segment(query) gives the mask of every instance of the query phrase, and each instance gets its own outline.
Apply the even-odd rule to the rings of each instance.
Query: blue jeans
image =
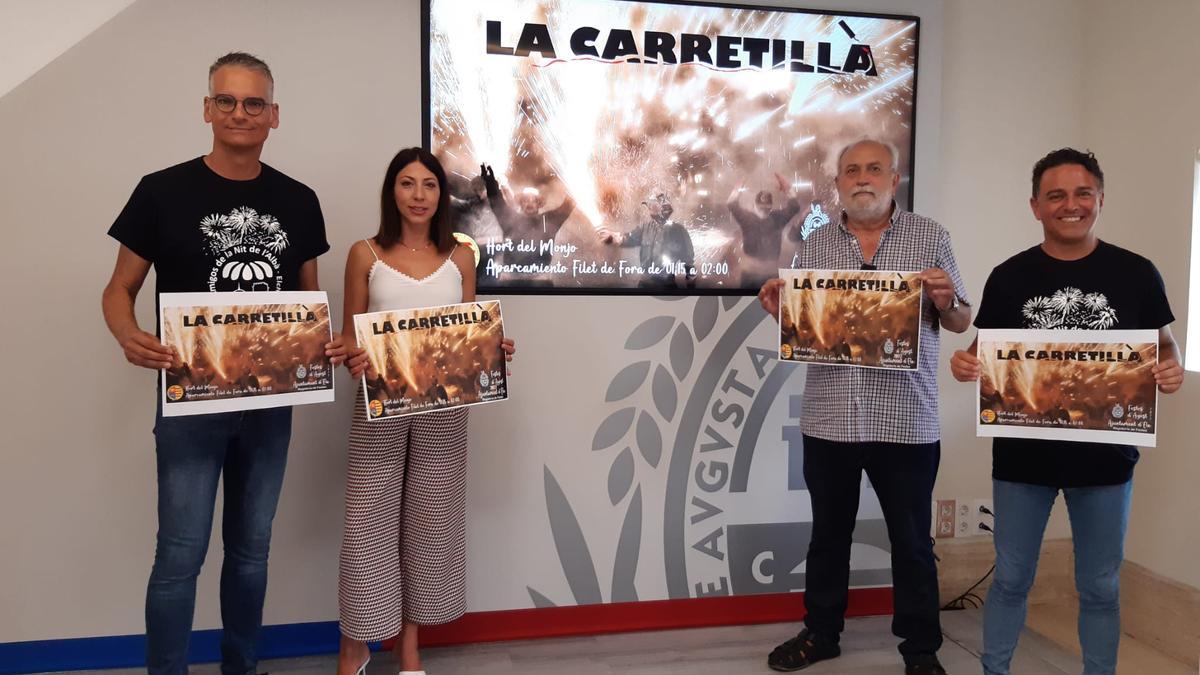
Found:
[[[155,558],[146,597],[147,670],[154,675],[186,674],[196,592],[196,580],[206,556],[211,533],[218,481],[224,473],[224,505],[222,529],[224,556],[220,582],[220,599],[222,622],[222,672],[228,675],[255,674],[265,592],[271,528],[282,484],[291,429],[291,407],[166,418],[159,411],[155,425],[158,485],[158,528]]]
[[[1119,600],[1119,576],[1132,492],[1132,480],[1121,485],[1063,489],[1072,529],[1075,560],[1075,580],[1080,599],[1078,629],[1084,664],[1084,675],[1115,674],[1120,633]],[[1012,656],[1025,623],[1027,595],[1034,581],[1044,530],[1059,488],[994,480],[996,570],[985,604],[983,670],[988,675],[1009,674]]]

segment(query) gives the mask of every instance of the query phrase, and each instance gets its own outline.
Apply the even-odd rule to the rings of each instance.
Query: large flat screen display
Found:
[[[902,180],[896,199],[903,209],[910,206],[919,24],[915,17],[693,3],[614,0],[425,0],[425,141],[447,170],[455,227],[480,247],[477,284],[480,292],[632,294],[751,294],[780,267],[789,267],[805,238],[840,214],[832,178],[839,148],[866,135],[897,147]]]

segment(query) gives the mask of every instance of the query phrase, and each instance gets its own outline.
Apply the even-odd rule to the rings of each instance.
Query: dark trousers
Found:
[[[806,562],[805,625],[812,631],[836,641],[844,627],[844,616],[847,608],[851,544],[858,509],[862,472],[866,473],[878,497],[887,526],[891,547],[894,605],[892,631],[903,640],[898,649],[904,656],[937,652],[941,644],[937,574],[930,536],[932,491],[940,459],[940,442],[921,444],[833,442],[805,435],[803,469],[811,498],[813,514],[813,529]]]

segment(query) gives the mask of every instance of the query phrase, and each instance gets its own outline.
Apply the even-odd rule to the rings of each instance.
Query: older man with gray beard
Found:
[[[920,271],[924,295],[917,371],[905,371],[808,364],[801,425],[804,443],[803,471],[812,502],[813,526],[806,563],[805,629],[770,652],[767,665],[778,671],[794,671],[840,654],[839,639],[847,606],[851,543],[858,509],[862,472],[866,472],[880,503],[890,538],[894,595],[893,632],[899,637],[906,675],[945,675],[936,655],[941,643],[937,575],[929,533],[932,491],[941,456],[937,398],[938,327],[957,332],[966,331],[971,318],[964,285],[957,268],[948,233],[936,221],[900,209],[893,200],[899,182],[898,153],[892,145],[868,138],[847,145],[838,156],[836,186],[843,211],[834,226],[819,228],[808,239],[797,261],[800,268]],[[758,296],[763,308],[778,319],[781,278],[764,284]]]

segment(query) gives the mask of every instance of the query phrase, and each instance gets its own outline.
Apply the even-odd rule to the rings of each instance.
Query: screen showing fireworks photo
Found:
[[[896,198],[902,208],[910,207],[918,29],[917,18],[699,4],[613,0],[426,0],[425,139],[446,168],[455,228],[479,246],[478,287],[483,292],[561,292],[677,294],[750,294],[792,261],[805,238],[840,212],[833,183],[837,151],[846,143],[868,135],[896,146],[902,179]]]

